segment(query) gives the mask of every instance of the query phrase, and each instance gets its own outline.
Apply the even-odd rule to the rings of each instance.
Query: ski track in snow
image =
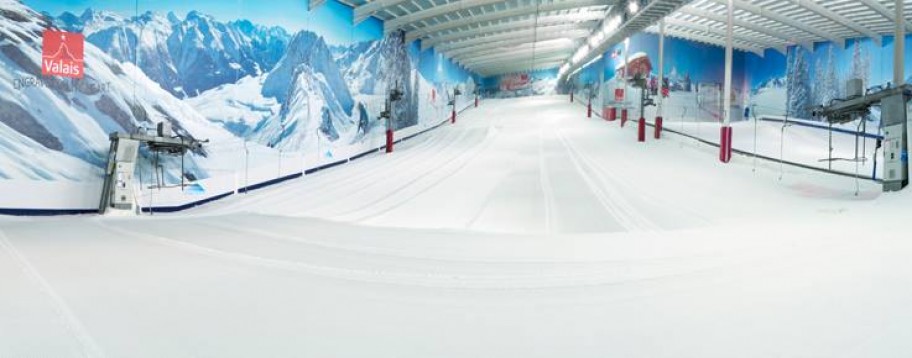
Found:
[[[79,345],[81,349],[77,356],[89,358],[101,358],[106,356],[103,351],[73,311],[66,302],[32,264],[24,254],[15,248],[4,232],[0,229],[0,249],[7,252],[13,259],[16,264],[34,285],[52,302],[53,310],[72,337]]]
[[[768,164],[752,173],[749,159],[738,157],[725,167],[715,162],[714,151],[669,134],[660,141],[637,143],[632,130],[585,118],[584,110],[560,96],[488,102],[447,125],[397,145],[395,153],[371,155],[318,173],[180,213],[132,218],[33,218],[2,221],[0,253],[15,283],[39,288],[0,297],[0,308],[26,303],[45,321],[25,326],[40,332],[61,331],[58,335],[80,357],[124,356],[138,348],[137,356],[272,356],[543,357],[561,356],[700,357],[836,356],[846,352],[859,356],[893,356],[907,351],[909,314],[903,309],[912,295],[908,258],[912,248],[896,225],[907,213],[909,193],[881,196],[878,201],[848,200],[839,193],[855,189],[848,179],[795,169],[781,183]],[[0,329],[21,335],[14,320],[0,319]],[[357,346],[332,344],[363,338]]]
[[[408,264],[404,269],[383,262],[373,268],[344,267],[344,262],[334,261],[330,264],[318,264],[297,260],[281,259],[225,250],[146,232],[139,232],[101,221],[93,221],[99,228],[122,236],[131,237],[218,260],[242,265],[370,284],[419,287],[429,289],[451,289],[495,291],[558,289],[594,287],[618,287],[630,285],[655,285],[672,282],[688,277],[714,277],[736,269],[764,266],[770,261],[762,256],[758,257],[751,252],[727,257],[698,256],[621,262],[607,261],[587,262],[594,267],[585,268],[574,265],[582,262],[563,260],[564,269],[543,269],[544,261],[521,261],[515,262],[499,261],[468,260],[383,253],[361,247],[356,248],[322,247],[354,256],[343,261],[366,262],[387,256],[384,260],[395,260],[399,265]],[[303,243],[296,239],[266,233],[268,237],[299,243]],[[482,265],[467,272],[466,264]],[[509,265],[519,265],[512,269],[508,269]],[[258,229],[249,232],[260,234]]]
[[[405,170],[396,170],[392,173],[384,176],[383,181],[397,183],[393,188],[386,188],[385,193],[371,193],[379,196],[366,200],[358,194],[368,191],[369,187],[365,187],[342,197],[342,199],[352,199],[351,203],[340,199],[336,204],[338,210],[330,211],[329,217],[338,218],[343,218],[356,211],[376,205],[384,200],[389,198],[406,189],[426,176],[439,171],[453,162],[454,158],[449,157],[450,152],[461,146],[466,138],[472,136],[473,142],[478,132],[460,131],[459,137],[449,140],[445,146],[440,148],[434,148],[435,153],[429,157],[421,158],[416,162],[410,162]],[[381,181],[375,180],[375,184]]]
[[[539,146],[539,174],[544,205],[544,216],[545,232],[550,233],[554,225],[553,220],[554,204],[553,191],[548,173],[547,160],[545,156],[544,143],[544,138],[545,122],[539,128],[538,148]]]
[[[600,203],[610,212],[615,219],[629,231],[655,231],[659,228],[649,220],[630,204],[626,200],[611,180],[612,176],[597,166],[594,161],[568,141],[560,129],[555,132],[570,155],[578,173],[582,176],[592,192],[598,198]]]
[[[354,185],[365,180],[364,176],[353,176],[345,171],[331,170],[305,176],[306,181],[305,185],[286,188],[268,188],[255,191],[256,195],[244,195],[244,198],[224,207],[211,210],[207,208],[201,208],[203,212],[210,214],[223,214],[241,211],[256,211],[260,203],[271,203],[279,199],[279,203],[284,203],[283,198],[306,194],[318,199],[331,200],[334,195],[343,195],[351,191],[350,187],[358,187]],[[446,141],[447,137],[440,135],[432,135],[424,137],[418,137],[406,142],[400,142],[397,146],[400,150],[384,160],[369,160],[372,158],[386,155],[381,152],[365,156],[344,165],[362,172],[376,173],[378,169],[388,171],[409,163],[410,159],[421,154],[421,152],[437,143]],[[403,147],[411,149],[400,153]],[[319,191],[312,190],[319,187]],[[453,134],[449,132],[444,134]]]
[[[448,160],[438,167],[428,171],[420,175],[391,192],[386,196],[356,210],[359,211],[370,211],[367,215],[354,216],[352,221],[357,222],[363,222],[383,214],[387,211],[393,210],[406,203],[411,199],[426,192],[444,180],[463,169],[492,143],[495,136],[491,131],[488,131],[486,137],[471,150],[462,152],[459,156]],[[393,200],[397,202],[378,208],[377,208],[382,201]],[[336,217],[344,219],[348,217],[347,213]],[[428,183],[419,185],[424,178]],[[400,194],[407,191],[410,192],[407,194]]]

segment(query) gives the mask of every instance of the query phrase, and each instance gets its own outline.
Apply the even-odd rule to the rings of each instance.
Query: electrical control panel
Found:
[[[115,209],[127,211],[132,211],[135,205],[134,194],[134,180],[135,164],[138,157],[138,153],[140,141],[124,139],[119,141],[116,151],[115,165],[112,184],[110,192],[111,198],[110,197],[111,206]]]
[[[899,191],[908,184],[908,142],[906,126],[906,101],[902,95],[896,95],[883,99],[882,104],[882,121],[884,128],[883,148],[884,152],[884,167],[883,186],[884,191]]]

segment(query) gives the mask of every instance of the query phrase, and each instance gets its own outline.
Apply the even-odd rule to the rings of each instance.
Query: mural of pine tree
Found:
[[[804,49],[797,47],[790,53],[788,67],[788,84],[787,88],[788,106],[788,112],[789,116],[801,118],[810,118],[811,94],[811,88],[807,56]]]
[[[828,48],[827,61],[827,67],[824,80],[825,84],[825,89],[823,99],[823,104],[827,105],[834,100],[842,97],[843,90],[842,89],[842,84],[837,73],[837,60],[835,54],[834,46],[830,45]]]
[[[869,79],[870,75],[870,55],[862,49],[861,42],[856,40],[853,47],[852,76],[853,79],[862,79],[865,87],[870,85]]]

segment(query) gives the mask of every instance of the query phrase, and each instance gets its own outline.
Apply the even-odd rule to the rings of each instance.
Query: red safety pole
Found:
[[[592,116],[592,110],[591,97],[587,105],[587,118],[591,118]]]
[[[621,127],[624,127],[628,118],[628,112],[627,108],[622,108],[621,113],[621,123],[620,121]]]
[[[722,126],[721,129],[720,157],[720,161],[724,163],[729,163],[732,157],[732,149],[733,131],[731,126]]]
[[[654,134],[654,138],[656,139],[660,139],[661,137],[662,130],[663,126],[663,117],[659,116],[655,118]]]
[[[394,140],[394,134],[393,130],[388,128],[386,131],[386,153],[391,153],[393,152]]]
[[[452,110],[451,117],[451,123],[454,124],[456,123],[456,116],[457,114],[455,108]]]
[[[479,105],[479,99],[477,95],[476,94],[475,101],[475,107],[477,108]]]
[[[646,124],[645,118],[641,117],[640,116],[638,123],[638,142],[645,142],[645,132]]]

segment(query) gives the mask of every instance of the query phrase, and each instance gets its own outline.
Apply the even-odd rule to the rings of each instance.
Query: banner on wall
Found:
[[[62,31],[48,30],[43,31],[42,46],[42,75],[47,76],[58,76],[82,79],[84,75],[84,38],[83,34]]]
[[[531,82],[531,76],[527,73],[523,73],[521,74],[516,74],[504,76],[501,78],[500,85],[500,91],[513,91],[523,89],[529,86]]]

